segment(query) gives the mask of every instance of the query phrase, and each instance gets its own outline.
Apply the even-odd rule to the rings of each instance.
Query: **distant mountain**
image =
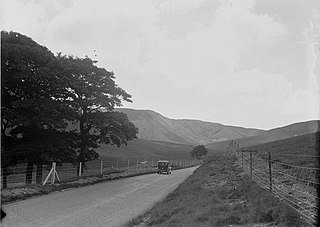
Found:
[[[263,132],[256,136],[241,138],[234,140],[242,147],[247,147],[270,142],[289,138],[316,132],[320,130],[320,121],[318,120],[302,122],[292,124],[287,126],[277,128]],[[227,149],[230,141],[223,141],[225,142],[212,143],[207,145],[208,148],[218,150],[223,150]]]
[[[178,120],[167,118],[156,112],[149,110],[138,110],[122,108],[118,108],[117,111],[123,112],[127,114],[130,121],[134,123],[139,129],[138,137],[142,139],[171,142],[182,144],[203,144],[234,139],[259,135],[264,130],[253,129],[223,125],[218,123],[206,122],[198,120],[188,120],[184,119]]]

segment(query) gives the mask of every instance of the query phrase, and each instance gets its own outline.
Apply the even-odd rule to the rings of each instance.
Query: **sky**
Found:
[[[123,107],[129,108],[153,110],[173,119],[195,119],[237,126],[264,129],[269,129],[307,120],[320,119],[319,109],[320,91],[320,45],[320,0],[146,0],[1,0],[1,30],[15,31],[28,36],[54,53],[60,52],[81,57],[87,56],[98,61],[97,65],[115,73],[116,83],[132,95],[132,103],[123,103]]]

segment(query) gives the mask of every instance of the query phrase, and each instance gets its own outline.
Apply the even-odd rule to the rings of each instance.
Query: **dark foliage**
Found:
[[[191,157],[195,157],[199,160],[200,160],[202,156],[206,155],[208,152],[207,148],[203,145],[199,145],[195,147],[194,147],[192,151],[190,153]]]
[[[9,32],[1,31],[1,115],[2,165],[4,180],[9,172],[9,167],[20,162],[27,162],[27,176],[36,164],[40,180],[42,165],[52,161],[59,162],[83,162],[98,158],[98,154],[94,150],[101,143],[109,143],[119,146],[136,137],[137,129],[128,119],[125,114],[113,112],[114,106],[121,106],[122,101],[130,101],[131,96],[115,84],[113,73],[94,65],[95,62],[88,58],[83,59],[59,54],[56,56],[45,47],[40,45],[28,37],[15,32]],[[69,123],[78,125],[78,130],[68,130]]]

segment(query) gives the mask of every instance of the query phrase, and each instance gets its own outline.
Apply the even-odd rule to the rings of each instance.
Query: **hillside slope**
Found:
[[[192,145],[188,145],[159,141],[155,141],[140,139],[136,139],[127,143],[129,145],[123,145],[120,147],[109,145],[101,145],[101,147],[96,150],[99,154],[102,159],[106,158],[117,159],[121,160],[122,159],[138,158],[141,159],[150,159],[152,158],[156,160],[161,159],[175,160],[179,160],[194,159],[190,156],[190,152],[192,149]]]
[[[144,139],[162,141],[184,144],[204,144],[221,141],[246,137],[259,135],[264,130],[253,129],[231,126],[226,126],[218,123],[206,122],[198,120],[190,120],[182,119],[176,120],[165,117],[160,114],[150,110],[139,110],[120,108],[116,110],[127,114],[130,121],[134,123],[139,129],[139,138]]]
[[[299,136],[292,137],[285,139],[257,145],[246,147],[250,150],[256,150],[263,158],[267,159],[268,152],[270,152],[273,159],[276,159],[282,162],[294,165],[309,167],[317,167],[320,161],[319,157],[320,135],[320,131],[317,132]]]
[[[282,127],[277,128],[273,129],[263,132],[256,136],[249,137],[237,139],[234,140],[239,144],[240,147],[247,147],[270,142],[289,138],[316,132],[320,130],[320,121],[313,121],[301,122]],[[221,142],[213,143],[207,145],[208,148],[218,150],[224,150],[228,148],[230,141],[225,141]]]

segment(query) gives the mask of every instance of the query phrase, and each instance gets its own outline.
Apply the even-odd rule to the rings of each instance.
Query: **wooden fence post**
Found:
[[[116,169],[117,168],[118,170],[119,167],[119,163],[117,159]]]
[[[128,171],[129,169],[129,165],[130,163],[128,158],[128,160]]]
[[[101,159],[100,164],[100,174],[104,173],[103,172],[103,161]]]
[[[82,171],[82,162],[80,162],[79,165],[79,177],[81,177]]]
[[[56,171],[56,164],[54,161],[52,164],[52,167],[50,171],[43,184],[44,185],[45,185],[51,175],[51,183],[54,184],[55,182],[55,177],[57,177],[57,178],[60,182],[60,179]]]
[[[57,163],[53,162],[52,167],[53,171],[52,174],[51,183],[54,184],[55,180],[56,165],[56,164]]]
[[[271,163],[271,156],[270,152],[268,152],[269,166],[269,188],[271,192],[272,190],[272,178]]]

